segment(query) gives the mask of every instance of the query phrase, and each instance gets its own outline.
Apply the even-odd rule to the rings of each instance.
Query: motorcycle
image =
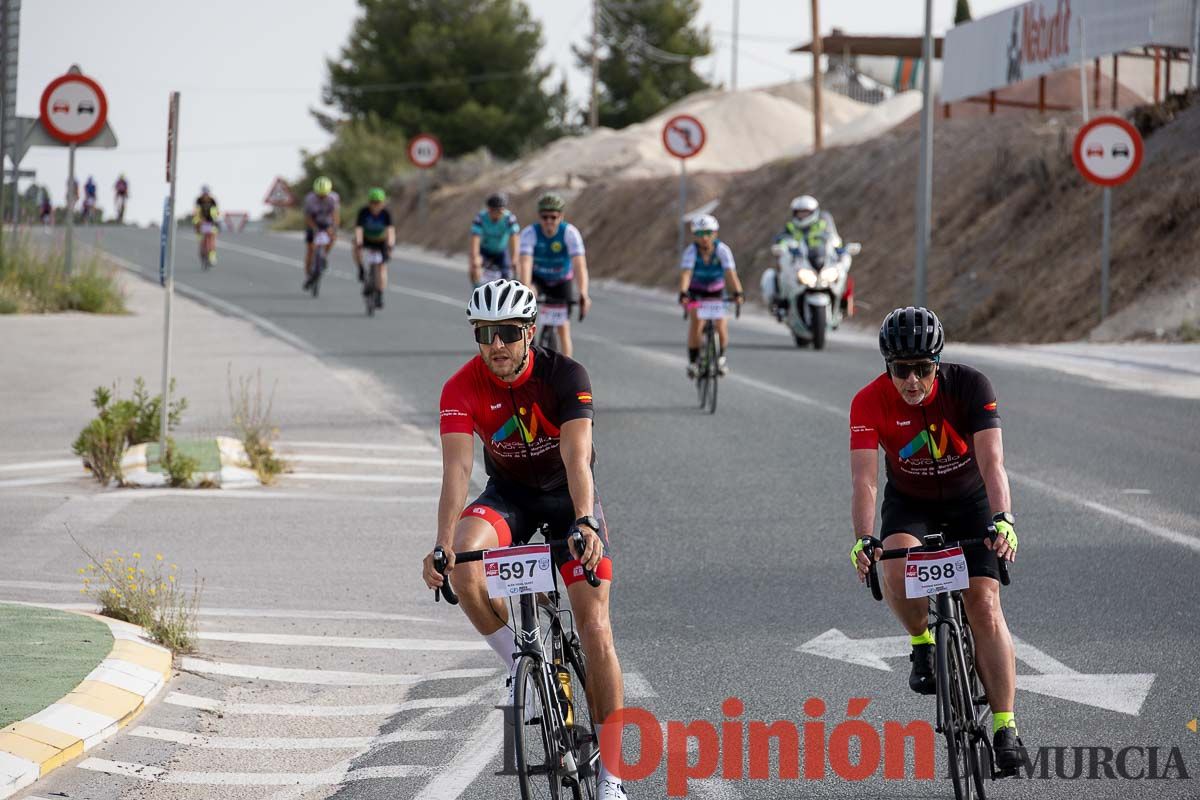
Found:
[[[838,248],[832,240],[811,249],[804,240],[782,239],[771,247],[778,260],[778,294],[773,297],[773,307],[777,320],[788,325],[799,348],[811,344],[815,350],[823,349],[829,331],[837,329],[846,315],[845,291],[853,256],[861,252],[861,245],[855,241]],[[767,285],[770,273],[764,275],[764,296],[771,296],[773,287]]]

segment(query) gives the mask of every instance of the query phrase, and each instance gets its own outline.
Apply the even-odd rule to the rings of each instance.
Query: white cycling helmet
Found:
[[[818,220],[820,213],[820,209],[819,204],[815,197],[808,195],[802,195],[794,198],[791,202],[791,211],[797,222],[802,227],[807,227],[813,224]]]
[[[701,214],[692,218],[691,224],[691,228],[694,234],[700,231],[719,231],[719,222],[714,216],[707,214]]]
[[[533,292],[522,283],[509,279],[498,279],[475,288],[468,305],[467,314],[470,321],[496,322],[517,319],[533,322],[537,314],[537,300]]]

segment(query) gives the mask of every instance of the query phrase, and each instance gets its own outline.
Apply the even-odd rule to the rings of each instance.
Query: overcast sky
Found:
[[[179,180],[180,205],[189,205],[203,182],[211,185],[223,209],[262,213],[262,199],[275,176],[297,174],[300,148],[319,149],[329,140],[308,112],[319,105],[326,57],[335,56],[351,30],[358,9],[354,0],[325,0],[319,5],[293,0],[212,0],[199,6],[171,0],[25,0],[21,15],[18,114],[33,117],[44,85],[76,62],[107,91],[110,122],[121,144],[115,150],[77,150],[77,173],[81,184],[92,174],[100,186],[101,206],[112,208],[112,185],[121,171],[131,183],[130,217],[139,222],[158,221],[166,192],[164,165],[168,93],[175,88],[182,92]],[[739,88],[777,83],[808,74],[807,59],[788,53],[789,47],[810,39],[809,0],[741,0]],[[591,28],[589,0],[525,0],[543,25],[543,60],[568,78],[573,95],[582,103],[587,94],[587,75],[575,67],[569,46],[585,41]],[[825,32],[836,26],[855,33],[919,34],[923,23],[923,4],[917,0],[822,0],[820,21]],[[729,84],[733,0],[702,0],[701,22],[711,27],[716,54],[698,63],[701,75]],[[63,202],[67,170],[67,149],[34,148],[21,165],[36,170],[38,182],[49,186],[56,203]],[[934,0],[935,30],[941,32],[952,23],[954,0]],[[1016,0],[971,0],[976,17],[1014,4]]]

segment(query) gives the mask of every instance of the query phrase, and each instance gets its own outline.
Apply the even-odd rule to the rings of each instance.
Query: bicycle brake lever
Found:
[[[434,589],[435,597],[435,602],[440,601],[441,597],[444,597],[447,603],[453,605],[458,605],[459,601],[457,595],[453,590],[449,578],[446,574],[448,560],[445,556],[444,550],[441,546],[437,546],[434,550],[433,566],[437,572],[443,576],[444,581],[442,586]]]
[[[570,542],[578,551],[576,557],[580,560],[580,564],[584,571],[585,577],[587,581],[593,588],[597,588],[601,585],[601,581],[592,570],[583,565],[582,560],[582,556],[584,549],[583,533],[576,528],[570,538]]]

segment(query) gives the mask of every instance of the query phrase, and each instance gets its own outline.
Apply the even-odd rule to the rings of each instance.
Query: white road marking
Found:
[[[295,463],[311,463],[365,465],[400,466],[440,467],[442,463],[440,459],[413,459],[359,456],[343,456],[319,454],[284,454],[287,461]]]
[[[648,681],[640,672],[633,671],[631,672],[624,672],[623,677],[625,693],[626,698],[651,698],[659,696],[657,692],[652,688]]]
[[[438,651],[474,651],[491,650],[487,643],[481,638],[473,640],[456,640],[401,638],[378,638],[256,633],[232,632],[202,632],[197,633],[198,638],[203,640],[284,646],[397,650]]]
[[[1125,489],[1121,491],[1121,494],[1130,495],[1151,495],[1153,491],[1145,489]]]
[[[172,692],[164,700],[166,704],[232,715],[250,715],[304,717],[332,717],[387,716],[418,709],[429,709],[460,708],[474,703],[469,695],[415,699],[395,704],[383,704],[344,706],[319,706],[284,703],[272,704],[231,703],[183,693]]]
[[[314,738],[270,737],[234,737],[212,736],[178,730],[139,725],[129,733],[133,736],[171,742],[207,749],[258,750],[309,750],[374,748],[379,746],[403,742],[441,740],[460,736],[461,732],[445,730],[421,731],[400,730],[378,736]]]
[[[298,479],[320,480],[338,482],[412,484],[432,485],[441,483],[441,476],[433,476],[382,475],[373,473],[332,473],[310,472],[297,470],[289,473],[287,477]]]
[[[417,794],[415,800],[455,800],[460,797],[500,750],[502,743],[502,712],[494,709],[487,714],[463,747],[446,767],[438,770],[434,779]]]
[[[307,441],[297,441],[289,440],[278,442],[278,449],[282,451],[289,451],[293,448],[301,447],[312,448],[347,449],[359,451],[404,452],[411,451],[437,451],[436,447],[431,444],[380,444]]]
[[[0,588],[23,589],[58,591],[69,591],[77,594],[81,587],[81,583],[64,583],[40,581],[0,580]]]
[[[487,677],[495,674],[500,670],[493,668],[448,670],[423,674],[384,674],[342,671],[284,668],[217,662],[184,656],[179,663],[182,669],[193,672],[289,683],[338,686],[385,686],[412,685],[429,681]]]
[[[15,488],[59,484],[73,482],[88,477],[85,473],[72,473],[74,474],[49,477],[10,479],[0,480],[0,489],[7,488]]]
[[[409,615],[367,611],[331,611],[275,609],[217,608],[201,607],[198,611],[199,617],[262,618],[295,619],[315,619],[369,621],[441,622],[432,618]],[[18,604],[70,611],[96,611],[96,605],[92,603],[34,603],[22,601],[3,601]],[[79,589],[78,585],[64,584],[64,588]],[[0,582],[0,587],[7,584]]]
[[[45,469],[74,468],[75,472],[84,475],[89,474],[84,470],[80,458],[68,459],[47,460],[30,462],[5,464],[0,465],[0,472],[16,472]]]
[[[236,773],[177,771],[144,764],[95,758],[89,758],[77,766],[83,769],[159,783],[210,786],[283,786],[299,785],[312,786],[333,785],[360,780],[423,777],[433,773],[436,768],[425,766],[402,765],[307,773]]]

